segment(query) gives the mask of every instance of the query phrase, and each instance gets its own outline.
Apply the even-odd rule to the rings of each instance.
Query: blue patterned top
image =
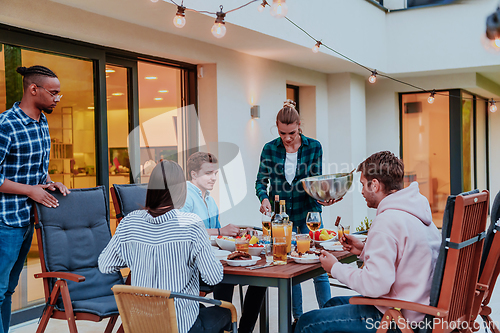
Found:
[[[12,108],[0,114],[0,187],[6,179],[18,183],[30,185],[44,184],[47,178],[50,155],[51,143],[48,124],[45,115],[41,113],[39,121],[34,120],[24,113],[19,106],[17,101]],[[7,225],[15,227],[22,227],[30,224],[32,200],[23,195],[0,193],[0,220]]]

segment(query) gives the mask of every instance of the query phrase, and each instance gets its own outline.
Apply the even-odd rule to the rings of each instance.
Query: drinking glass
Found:
[[[346,234],[350,234],[350,226],[348,225],[349,226],[344,226],[343,230],[341,226],[338,226],[337,235],[338,233],[338,239],[340,240],[343,236],[344,232]]]
[[[264,244],[265,255],[266,259],[266,263],[270,263],[273,262],[273,250],[270,236],[266,235],[267,236],[263,236]]]
[[[248,254],[249,245],[249,241],[247,238],[243,237],[239,238],[236,238],[235,243],[235,245],[236,251],[240,251],[247,252]]]
[[[262,221],[263,235],[270,235],[271,233],[271,217],[270,213],[264,213],[266,214],[262,214]]]
[[[321,216],[320,212],[308,212],[306,219],[306,224],[308,228],[313,234],[318,230],[320,229],[321,225]],[[312,250],[316,249],[314,245],[313,244]]]
[[[302,253],[306,253],[310,248],[310,238],[308,234],[298,234],[300,235],[296,235],[297,248],[297,252]]]
[[[286,237],[273,237],[273,261],[275,265],[282,265],[287,264],[287,244]]]

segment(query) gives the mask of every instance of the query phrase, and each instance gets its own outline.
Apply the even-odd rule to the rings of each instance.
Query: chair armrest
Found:
[[[399,300],[391,299],[376,298],[358,297],[352,297],[349,301],[350,304],[365,305],[383,306],[387,307],[404,309],[418,312],[434,316],[435,317],[445,317],[448,315],[448,311],[434,307],[417,303]]]
[[[237,313],[236,309],[232,303],[204,297],[186,294],[181,293],[171,292],[170,294],[170,298],[182,298],[196,301],[204,303],[212,304],[220,307],[229,309],[231,312],[232,318],[232,322],[235,323],[237,322]]]
[[[85,277],[83,276],[72,273],[62,272],[46,272],[44,273],[38,273],[33,276],[36,278],[52,278],[68,280],[76,282],[81,282],[85,281]]]

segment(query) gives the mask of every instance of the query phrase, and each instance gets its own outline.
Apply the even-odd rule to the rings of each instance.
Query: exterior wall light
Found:
[[[255,105],[251,107],[251,115],[252,119],[256,119],[260,118],[260,107],[259,105]]]

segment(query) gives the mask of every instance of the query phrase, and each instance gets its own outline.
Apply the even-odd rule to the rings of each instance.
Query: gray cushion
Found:
[[[124,216],[135,210],[144,209],[146,200],[147,184],[113,184],[114,189],[115,187],[118,204],[123,215]]]
[[[98,257],[111,238],[109,226],[109,212],[105,186],[83,189],[72,189],[70,194],[65,197],[58,192],[51,193],[59,200],[59,208],[48,208],[40,204],[36,204],[42,235],[46,268],[48,272],[69,272],[85,276],[86,280],[79,283],[68,281],[68,286],[72,302],[83,301],[88,301],[87,304],[95,303],[95,310],[88,304],[88,312],[103,316],[109,313],[118,313],[116,303],[108,302],[109,308],[103,308],[103,305],[92,299],[100,299],[107,296],[113,296],[111,287],[116,284],[123,284],[123,278],[119,272],[112,274],[102,274],[98,268]],[[58,302],[61,307],[62,302]]]

